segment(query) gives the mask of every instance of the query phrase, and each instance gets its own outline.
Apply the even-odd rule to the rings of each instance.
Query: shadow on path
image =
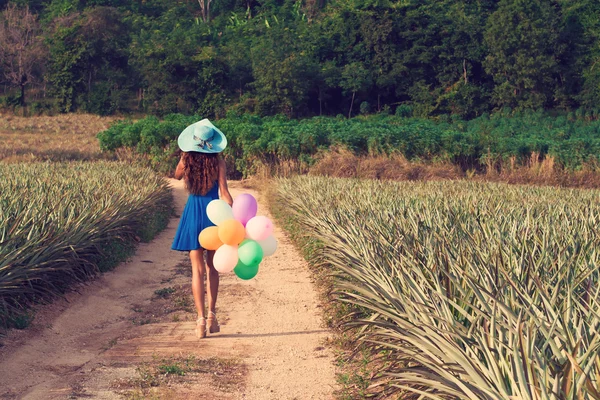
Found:
[[[323,329],[321,330],[310,330],[306,331],[286,332],[275,333],[253,334],[228,334],[211,336],[212,339],[227,338],[241,338],[264,337],[273,337],[284,336],[303,335],[308,334],[327,333],[330,331]]]

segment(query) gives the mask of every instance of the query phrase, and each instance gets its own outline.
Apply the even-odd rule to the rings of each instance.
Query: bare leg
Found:
[[[207,251],[207,258],[208,274],[207,274],[209,310],[216,313],[216,303],[218,294],[219,282],[219,273],[214,267],[213,263],[214,251]]]
[[[221,331],[220,330],[218,323],[216,319],[216,303],[218,294],[219,282],[219,273],[214,267],[213,263],[214,251],[207,251],[207,263],[208,271],[207,275],[208,293],[209,311],[210,309],[208,320],[209,329],[211,333],[217,332]]]
[[[203,256],[203,249],[190,251],[190,258],[192,266],[192,291],[196,308],[198,313],[197,334],[200,337],[204,337],[206,334],[204,318],[205,318],[205,293],[204,284],[205,266]],[[201,328],[200,324],[203,324]]]

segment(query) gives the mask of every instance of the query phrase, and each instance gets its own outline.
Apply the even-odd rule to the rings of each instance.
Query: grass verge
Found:
[[[136,369],[137,374],[135,378],[116,380],[112,385],[113,389],[126,399],[168,398],[168,390],[175,386],[199,380],[204,376],[209,379],[210,386],[222,393],[234,392],[244,387],[247,368],[245,364],[235,359],[226,359],[214,357],[205,359],[190,355],[188,356],[178,356],[163,358],[156,357],[152,360],[138,365]]]

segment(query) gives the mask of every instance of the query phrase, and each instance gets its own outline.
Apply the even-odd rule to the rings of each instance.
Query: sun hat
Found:
[[[224,134],[207,119],[204,119],[191,125],[184,129],[178,138],[178,145],[181,150],[185,152],[220,153],[227,147],[227,140]]]

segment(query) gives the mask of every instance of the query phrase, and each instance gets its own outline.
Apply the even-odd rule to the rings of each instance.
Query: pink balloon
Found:
[[[272,234],[273,230],[273,226],[272,221],[268,218],[264,216],[258,216],[249,220],[246,225],[246,231],[247,237],[256,241],[260,241],[268,238]]]
[[[233,212],[234,218],[241,222],[245,226],[250,219],[256,216],[258,206],[256,199],[252,195],[248,194],[242,194],[235,198],[232,208]]]
[[[224,244],[217,249],[214,255],[213,264],[216,270],[220,273],[228,273],[232,271],[236,266],[238,262],[238,246],[233,246]]]

